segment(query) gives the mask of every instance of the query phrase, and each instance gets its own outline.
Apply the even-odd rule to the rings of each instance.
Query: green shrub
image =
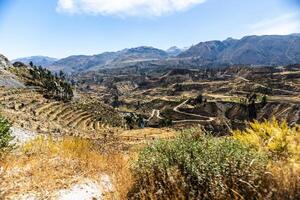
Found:
[[[10,129],[10,125],[8,121],[2,117],[0,115],[0,151],[3,151],[11,147],[10,143],[13,139],[13,137],[11,135]]]
[[[264,185],[264,179],[267,162],[267,157],[259,152],[248,147],[237,141],[230,138],[214,138],[210,136],[201,136],[196,137],[191,133],[183,133],[183,135],[174,141],[165,142],[161,141],[147,147],[141,152],[137,161],[133,166],[133,171],[135,178],[135,184],[128,196],[133,199],[242,199],[257,199],[262,197],[266,191]]]

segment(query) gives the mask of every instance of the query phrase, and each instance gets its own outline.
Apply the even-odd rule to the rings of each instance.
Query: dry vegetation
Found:
[[[9,155],[1,162],[4,169],[1,179],[0,187],[2,188],[1,195],[4,198],[12,198],[27,194],[32,194],[36,195],[40,198],[52,198],[56,190],[68,188],[83,179],[88,178],[92,180],[98,181],[101,175],[106,174],[111,177],[115,190],[113,193],[107,195],[107,197],[112,197],[119,199],[123,199],[127,189],[130,185],[130,175],[127,161],[122,154],[118,154],[102,155],[91,148],[92,146],[89,141],[77,138],[66,137],[58,140],[51,138],[39,137],[24,145],[18,153]]]
[[[256,88],[270,89],[262,75],[252,78],[247,71],[230,72],[230,68],[200,80],[201,71],[190,71],[187,76],[169,74],[157,77],[143,77],[141,84],[121,79],[112,93],[107,86],[92,86],[87,93],[83,90],[76,94],[78,98],[71,102],[60,102],[46,99],[37,91],[31,88],[10,90],[1,87],[0,92],[3,112],[13,125],[27,129],[39,134],[47,135],[47,137],[38,137],[19,148],[5,154],[0,160],[0,199],[14,199],[25,194],[33,194],[42,199],[55,199],[56,191],[67,188],[85,179],[99,181],[102,175],[107,174],[112,180],[114,190],[104,195],[108,199],[273,199],[300,199],[300,127],[291,128],[288,124],[299,124],[299,100],[295,94],[299,94],[299,87],[296,87],[287,95],[285,90],[280,89],[284,82],[278,83],[268,98],[269,102],[258,111],[258,121],[249,124],[245,130],[234,130],[230,136],[216,137],[208,135],[201,129],[186,129],[186,127],[198,126],[201,118],[224,119],[233,121],[240,117],[243,125],[245,118],[240,105],[241,98],[243,100],[257,78]],[[170,128],[144,128],[132,130],[124,130],[124,121],[121,110],[134,113],[151,120],[155,126],[162,119],[173,119]],[[105,98],[112,100],[115,94],[119,95],[120,107],[116,110],[104,102]],[[194,97],[201,92],[206,101],[199,105],[192,105],[186,98]],[[287,119],[288,123],[274,120],[262,122],[262,119],[268,119],[273,116]],[[92,92],[94,87],[104,89],[98,96]],[[175,87],[180,79],[183,83],[178,92]],[[219,123],[203,123],[202,125],[217,126]],[[221,125],[222,135],[229,135]],[[184,129],[181,135],[173,128]],[[12,139],[6,135],[5,145]],[[19,71],[21,77],[29,72]],[[225,75],[231,77],[227,81]],[[286,74],[273,74],[277,76]]]
[[[299,149],[300,133],[297,127],[291,128],[284,122],[280,123],[274,120],[261,123],[257,122],[251,123],[245,131],[234,131],[232,136],[218,138],[207,135],[200,129],[187,130],[183,132],[173,140],[165,141],[161,140],[143,145],[130,154],[123,153],[100,153],[94,148],[95,144],[88,140],[72,137],[53,138],[40,136],[8,154],[1,160],[0,165],[3,169],[0,175],[0,195],[5,199],[14,199],[26,194],[32,194],[43,199],[55,199],[56,191],[68,188],[84,179],[99,181],[101,175],[106,174],[111,177],[114,189],[105,195],[105,199],[300,199],[300,164]],[[134,131],[133,135],[139,135],[139,131]],[[173,132],[166,130],[166,136]]]
[[[274,120],[261,123],[257,122],[251,123],[246,131],[234,131],[232,136],[217,138],[204,135],[198,131],[185,132],[183,136],[171,142],[160,142],[152,145],[143,150],[134,165],[133,172],[135,179],[135,183],[128,196],[133,199],[279,199],[300,199],[300,159],[299,161],[300,133],[298,128],[291,128],[284,122],[280,123]]]

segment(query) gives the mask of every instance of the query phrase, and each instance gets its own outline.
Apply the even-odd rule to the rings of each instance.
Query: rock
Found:
[[[24,84],[23,84],[19,81],[18,81],[17,77],[5,69],[12,67],[12,66],[8,59],[4,56],[0,54],[0,86],[3,86],[9,88],[25,88]]]
[[[14,140],[12,142],[13,144],[22,145],[31,140],[35,138],[37,135],[36,133],[32,132],[29,131],[24,129],[15,127],[11,127],[11,132],[13,133],[11,133],[14,138]]]

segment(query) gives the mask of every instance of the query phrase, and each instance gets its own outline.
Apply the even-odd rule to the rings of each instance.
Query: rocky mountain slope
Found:
[[[262,36],[248,36],[238,39],[229,38],[223,41],[212,41],[202,42],[187,49],[180,49],[176,47],[172,47],[165,51],[151,47],[144,46],[135,48],[127,49],[115,52],[107,52],[100,54],[88,56],[89,55],[77,55],[68,57],[54,62],[43,58],[33,60],[36,65],[42,65],[53,71],[57,71],[62,70],[68,73],[75,73],[87,71],[96,71],[100,69],[109,68],[139,67],[144,68],[151,68],[155,67],[162,68],[183,68],[216,67],[233,65],[237,64],[250,65],[265,65],[269,66],[276,65],[284,65],[300,63],[300,34],[292,34],[283,36],[274,35]],[[30,59],[23,61],[26,63]]]
[[[21,88],[25,87],[22,83],[18,81],[16,76],[7,71],[6,69],[12,66],[8,59],[4,56],[0,54],[0,85],[1,87],[16,88]]]
[[[178,56],[178,58],[198,58],[200,62],[199,64],[209,63],[218,64],[220,63],[225,64],[238,64],[261,65],[282,65],[300,63],[300,50],[299,46],[300,42],[300,36],[297,34],[291,34],[293,35],[279,36],[275,35],[265,36],[248,36],[238,40],[230,38],[224,41],[214,41],[202,42],[192,47]]]
[[[167,52],[169,56],[175,56],[173,57],[177,56],[183,52],[184,52],[184,49],[181,49],[176,46],[172,46],[174,47],[171,47],[165,51]]]
[[[121,51],[115,52],[106,52],[101,54],[89,56],[81,55],[76,56],[72,56],[59,60],[47,68],[54,71],[63,70],[67,72],[77,72],[89,70],[95,70],[103,68],[117,67],[123,64],[130,65],[134,63],[147,61],[152,60],[156,60],[163,59],[168,57],[168,55],[165,51],[150,47],[141,47],[133,48],[129,49],[125,49]]]

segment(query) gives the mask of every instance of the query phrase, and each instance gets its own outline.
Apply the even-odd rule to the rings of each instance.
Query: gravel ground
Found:
[[[82,182],[72,186],[71,188],[58,191],[58,200],[74,200],[78,199],[83,200],[100,200],[104,199],[104,197],[105,193],[109,192],[113,192],[113,186],[110,177],[107,175],[102,175],[99,182],[94,181],[89,179],[82,181]]]
[[[29,141],[33,139],[37,136],[37,134],[33,132],[20,128],[15,127],[11,127],[11,133],[14,138],[15,139],[11,142],[14,144],[18,145],[22,145]]]

